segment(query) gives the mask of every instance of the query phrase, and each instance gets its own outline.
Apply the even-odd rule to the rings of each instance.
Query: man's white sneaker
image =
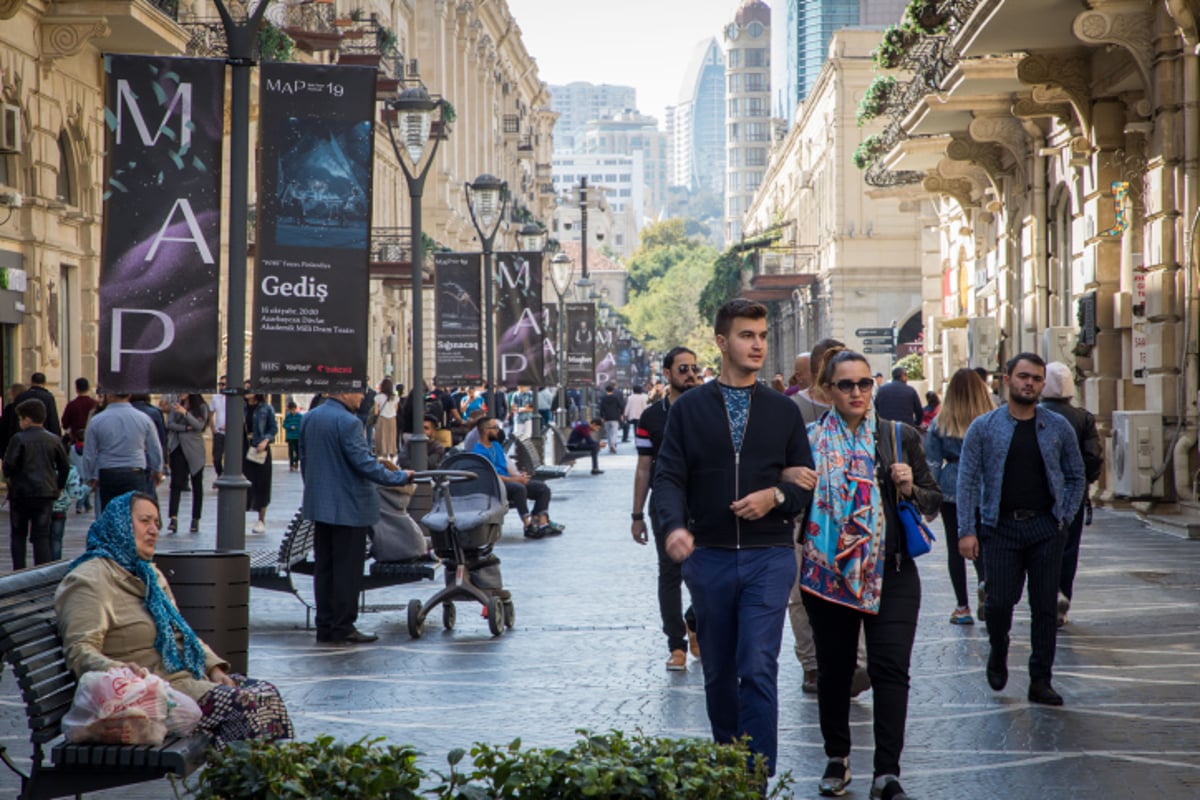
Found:
[[[251,529],[253,533],[258,534],[265,533],[265,523],[261,520],[257,520],[254,524]]]

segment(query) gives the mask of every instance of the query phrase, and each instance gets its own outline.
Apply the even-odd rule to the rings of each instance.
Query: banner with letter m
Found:
[[[103,391],[117,393],[211,391],[215,385],[219,339],[218,319],[222,149],[225,64],[223,60],[106,54],[104,205],[99,287],[100,322],[98,382]]]

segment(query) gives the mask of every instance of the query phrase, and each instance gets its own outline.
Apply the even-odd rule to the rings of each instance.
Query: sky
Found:
[[[731,20],[740,0],[506,0],[519,27],[527,50],[537,62],[541,80],[553,85],[579,81],[635,86],[640,112],[657,117],[661,128],[665,126],[664,107],[677,103],[684,74],[695,45],[708,37],[719,37],[725,24]]]

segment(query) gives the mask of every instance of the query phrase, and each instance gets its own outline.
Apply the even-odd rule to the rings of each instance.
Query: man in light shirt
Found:
[[[103,411],[94,415],[87,428],[84,449],[82,478],[94,489],[98,490],[99,503],[98,510],[102,513],[109,500],[130,491],[145,491],[148,486],[157,486],[163,478],[163,451],[154,425],[147,415],[130,405],[130,394],[116,394],[107,396],[107,403]]]
[[[215,473],[219,477],[223,471],[223,459],[225,442],[226,422],[226,398],[223,393],[227,384],[227,376],[221,375],[218,382],[218,391],[213,396],[210,404],[211,414],[210,418],[212,427],[212,461]]]

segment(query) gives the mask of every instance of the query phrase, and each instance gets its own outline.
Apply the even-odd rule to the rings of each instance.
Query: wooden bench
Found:
[[[304,519],[301,512],[297,511],[290,523],[277,550],[260,550],[250,552],[250,583],[252,587],[289,593],[296,597],[306,608],[306,631],[311,627],[311,617],[316,608],[297,592],[292,573],[313,575],[315,564],[308,558],[314,547],[314,522]]]
[[[565,477],[572,467],[574,462],[556,465],[546,465],[530,439],[523,437],[513,437],[514,441],[513,455],[519,470],[534,478],[541,480],[549,480]]]
[[[567,440],[559,429],[554,426],[548,426],[552,439],[552,446],[554,455],[555,463],[560,465],[572,462],[577,459],[586,458],[590,458],[591,454],[590,451],[582,450],[569,450],[567,444]]]
[[[204,764],[209,741],[208,736],[168,737],[163,746],[86,744],[68,744],[62,735],[61,720],[70,708],[76,689],[76,678],[67,667],[53,606],[54,593],[70,564],[62,561],[0,577],[0,652],[15,674],[25,706],[33,749],[31,766],[27,773],[16,766],[5,748],[0,747],[0,759],[21,778],[20,800],[64,797],[158,779],[169,775],[186,776]]]

